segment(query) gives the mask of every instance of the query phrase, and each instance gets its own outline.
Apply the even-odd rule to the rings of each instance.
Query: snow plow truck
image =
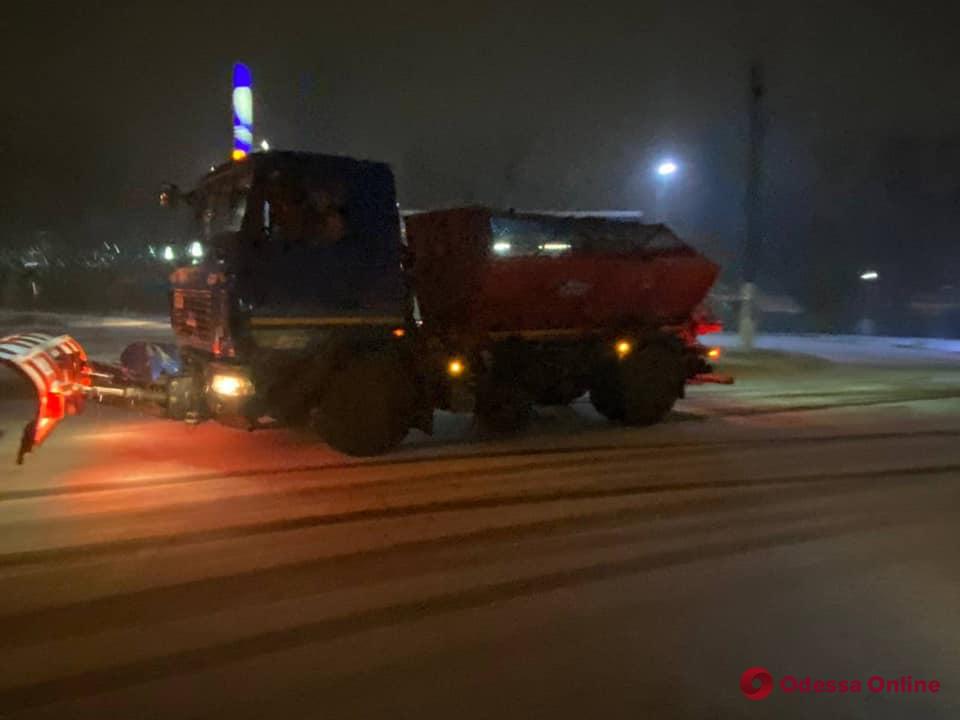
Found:
[[[171,419],[192,422],[214,420],[245,430],[282,425],[306,428],[340,452],[371,456],[395,448],[413,427],[431,433],[435,409],[472,413],[492,432],[518,431],[528,423],[533,405],[563,405],[586,394],[598,412],[616,423],[643,425],[661,421],[691,382],[730,382],[714,373],[699,336],[720,329],[701,309],[720,268],[660,224],[645,224],[636,217],[508,211],[473,206],[403,215],[398,208],[393,174],[386,164],[312,153],[268,151],[216,167],[190,192],[163,185],[160,203],[190,216],[203,256],[171,272],[170,319],[176,344],[133,343],[115,364],[93,361],[74,338],[27,333],[0,339],[0,361],[26,377],[37,391],[37,412],[23,430],[18,460],[45,440],[63,417],[80,412],[88,401],[152,407]]]

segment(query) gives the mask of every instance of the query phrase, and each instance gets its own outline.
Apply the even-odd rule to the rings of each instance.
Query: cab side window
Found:
[[[305,194],[304,221],[304,240],[312,245],[332,245],[339,242],[346,236],[348,228],[347,221],[346,202],[342,192],[338,194],[335,188],[308,187]]]
[[[302,202],[296,185],[283,175],[274,172],[265,188],[263,212],[265,226],[269,229],[270,242],[277,246],[292,246],[300,243],[302,235]]]
[[[271,178],[265,192],[264,210],[265,224],[270,230],[271,237],[276,243],[291,246],[328,246],[339,242],[345,238],[349,229],[345,193],[334,187],[302,181],[277,174]]]

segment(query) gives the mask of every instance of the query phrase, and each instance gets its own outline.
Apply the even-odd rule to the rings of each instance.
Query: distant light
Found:
[[[539,249],[550,252],[560,252],[569,250],[573,247],[570,243],[556,242],[548,242],[539,246]]]
[[[397,327],[392,330],[392,335],[397,338],[403,338],[406,334],[406,330],[402,327]]]
[[[209,171],[212,172],[214,172],[216,168],[216,166],[214,165],[210,165]]]
[[[718,347],[712,347],[707,352],[707,357],[713,360],[719,359],[721,355],[721,349]]]
[[[193,241],[190,245],[188,251],[192,258],[202,258],[204,254],[204,249],[202,244],[198,241]]]
[[[860,279],[866,281],[875,281],[879,279],[879,275],[877,271],[869,270],[860,274]]]
[[[458,377],[462,375],[466,368],[465,363],[459,359],[455,358],[448,361],[447,370],[448,374],[453,377]]]
[[[260,148],[264,151],[269,151],[270,149],[270,145],[268,141],[269,140],[263,139],[260,144]]]
[[[247,152],[243,150],[239,149],[233,149],[231,156],[232,160],[236,161],[240,161],[244,160],[247,156]]]
[[[628,340],[622,339],[615,342],[614,348],[619,358],[624,358],[632,352],[633,348],[633,344]]]
[[[163,259],[166,261],[173,261],[175,258],[175,253],[173,249],[170,245],[164,246],[163,255]]]
[[[498,241],[493,244],[493,249],[495,253],[500,254],[504,254],[509,253],[512,247],[511,242],[502,241]]]
[[[674,175],[679,169],[677,164],[669,159],[659,164],[656,169],[657,174],[662,177],[668,177]]]

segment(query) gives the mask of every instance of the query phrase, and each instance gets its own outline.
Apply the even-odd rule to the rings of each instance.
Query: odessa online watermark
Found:
[[[941,682],[936,679],[920,679],[907,675],[896,677],[887,677],[880,675],[873,675],[865,679],[813,678],[809,676],[800,677],[789,674],[782,676],[777,683],[770,672],[762,667],[752,667],[743,672],[740,679],[740,689],[749,700],[761,700],[768,697],[777,687],[782,694],[804,694],[847,695],[851,694],[920,695],[935,695],[941,691]]]

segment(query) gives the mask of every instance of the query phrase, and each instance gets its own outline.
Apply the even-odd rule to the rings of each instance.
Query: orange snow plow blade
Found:
[[[82,411],[85,398],[84,390],[90,383],[86,354],[77,341],[66,335],[55,337],[39,333],[28,333],[0,338],[0,363],[13,369],[30,381],[36,391],[37,407],[35,415],[24,427],[16,463],[21,464],[26,453],[39,446],[65,416],[76,414]]]

